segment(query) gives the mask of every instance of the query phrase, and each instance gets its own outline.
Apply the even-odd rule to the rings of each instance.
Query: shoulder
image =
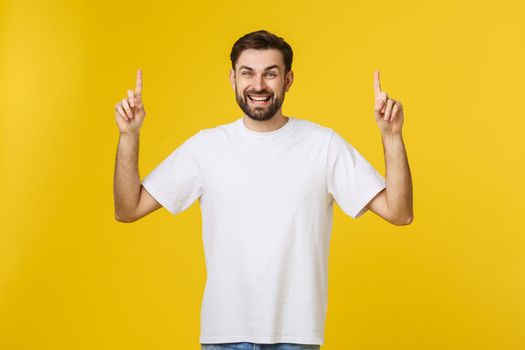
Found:
[[[329,152],[335,152],[339,150],[348,149],[355,150],[355,148],[351,142],[346,138],[339,133],[334,129],[325,125],[310,121],[306,120],[302,120],[301,124],[303,125],[303,128],[308,130],[314,134],[320,135],[326,143],[328,148]]]
[[[326,126],[308,119],[304,119],[294,118],[294,121],[296,125],[296,129],[298,133],[304,134],[309,137],[316,137],[320,139],[326,140],[330,139],[333,132],[334,132],[332,128]]]
[[[208,127],[200,130],[198,133],[199,135],[198,137],[206,142],[209,142],[225,136],[234,132],[238,120],[230,122]]]

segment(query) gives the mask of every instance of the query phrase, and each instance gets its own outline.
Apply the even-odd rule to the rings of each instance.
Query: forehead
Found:
[[[255,70],[264,70],[267,66],[278,65],[284,71],[284,63],[283,59],[282,54],[279,50],[275,49],[245,49],[240,55],[237,60],[236,67],[247,66],[252,68]]]

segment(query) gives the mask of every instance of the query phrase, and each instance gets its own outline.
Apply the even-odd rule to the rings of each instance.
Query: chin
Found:
[[[247,114],[248,117],[254,120],[259,121],[264,121],[272,119],[275,115],[271,116],[259,115],[251,115]]]

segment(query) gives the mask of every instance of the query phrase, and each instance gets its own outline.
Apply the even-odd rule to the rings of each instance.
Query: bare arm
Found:
[[[413,219],[413,204],[412,181],[406,152],[402,137],[402,127],[404,119],[403,109],[401,103],[388,97],[385,91],[381,91],[378,71],[376,71],[374,82],[375,99],[376,101],[374,111],[376,120],[381,130],[386,166],[386,189],[382,191],[371,200],[367,206],[370,210],[392,223],[398,225],[406,225],[411,223]]]
[[[398,225],[403,225],[410,224],[413,219],[412,181],[406,152],[401,134],[397,134],[393,136],[382,136],[385,157],[386,171],[386,189],[382,191],[368,204],[368,208],[375,213],[392,223]]]
[[[126,222],[133,222],[150,213],[160,208],[161,204],[156,201],[145,189],[140,183],[138,168],[139,135],[134,135],[120,134],[115,166],[114,183],[114,191],[115,217],[117,221]]]
[[[119,142],[116,157],[114,177],[114,194],[115,220],[123,222],[133,222],[159,208],[162,206],[141,186],[138,168],[138,160],[140,128],[145,116],[145,111],[142,102],[142,72],[138,69],[137,76],[137,84],[135,92],[128,90],[128,98],[125,98],[115,106],[115,116],[120,132]]]

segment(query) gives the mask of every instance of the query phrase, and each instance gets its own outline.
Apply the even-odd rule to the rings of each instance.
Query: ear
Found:
[[[286,74],[285,81],[285,90],[287,93],[289,89],[292,84],[294,77],[293,70],[291,70]]]
[[[229,77],[231,85],[234,91],[235,91],[235,73],[233,69],[234,68],[230,69]]]

